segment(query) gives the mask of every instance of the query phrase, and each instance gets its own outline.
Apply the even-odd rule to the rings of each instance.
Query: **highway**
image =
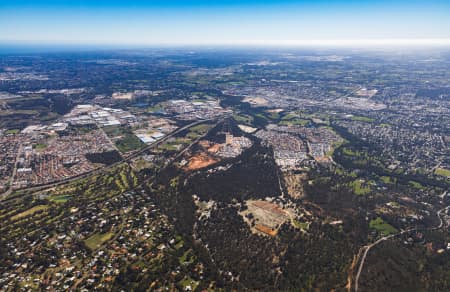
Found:
[[[35,186],[14,190],[15,191],[40,191],[58,186],[64,184],[72,182],[79,179],[85,178],[89,176],[101,173],[115,167],[116,166],[125,162],[127,162],[135,158],[149,150],[154,147],[164,142],[168,139],[176,135],[185,130],[197,125],[204,123],[216,121],[224,117],[218,117],[216,118],[203,120],[199,120],[184,126],[176,130],[159,140],[154,142],[151,144],[113,164],[104,166],[85,173],[80,174],[69,178],[41,185]],[[9,190],[1,194],[0,195],[0,201],[5,200],[12,192],[11,187]]]

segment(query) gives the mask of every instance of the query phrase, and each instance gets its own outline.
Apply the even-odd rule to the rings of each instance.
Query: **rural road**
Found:
[[[400,232],[398,233],[383,237],[379,239],[373,243],[362,247],[364,250],[357,273],[355,278],[354,291],[358,292],[359,286],[359,279],[362,272],[367,255],[371,248],[379,244],[384,241],[401,235],[412,231],[419,230],[419,228],[411,228],[413,229],[408,229]],[[440,221],[439,225],[435,227],[429,228],[429,230],[436,230],[441,228],[444,226],[444,222],[441,216],[441,212],[448,210],[450,206],[441,209],[436,212],[436,214]]]

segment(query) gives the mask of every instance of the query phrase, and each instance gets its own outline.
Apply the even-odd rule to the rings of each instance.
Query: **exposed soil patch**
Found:
[[[219,161],[215,159],[209,155],[205,153],[200,153],[190,158],[187,167],[188,170],[195,170],[207,167],[218,162]]]

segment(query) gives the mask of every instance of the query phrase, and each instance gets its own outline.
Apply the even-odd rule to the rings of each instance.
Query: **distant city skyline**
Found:
[[[223,0],[214,2],[198,0],[176,1],[144,1],[140,0],[122,1],[112,1],[96,0],[91,1],[19,0],[8,0],[0,2],[0,43],[25,43],[47,44],[51,43],[70,44],[147,45],[247,45],[326,46],[379,45],[383,46],[394,45],[450,45],[450,2],[441,0],[421,1],[352,1],[336,0],[304,1],[288,1]]]

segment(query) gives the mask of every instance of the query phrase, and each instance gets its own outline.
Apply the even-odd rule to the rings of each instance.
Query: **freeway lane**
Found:
[[[52,182],[47,184],[29,187],[15,190],[16,191],[40,191],[58,186],[64,184],[93,175],[106,171],[122,163],[127,162],[134,158],[135,158],[144,153],[150,149],[160,144],[170,138],[185,130],[197,125],[204,123],[216,121],[224,117],[218,117],[216,118],[203,120],[199,120],[184,126],[176,130],[159,140],[151,144],[123,159],[115,163],[95,169],[91,171],[65,179],[56,182]],[[5,200],[9,196],[12,191],[8,190],[0,195],[0,201]]]

